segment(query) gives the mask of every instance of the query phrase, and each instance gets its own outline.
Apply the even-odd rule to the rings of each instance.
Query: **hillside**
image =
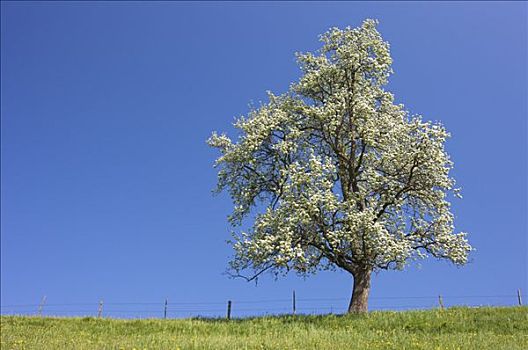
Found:
[[[495,308],[478,308],[451,308],[444,310],[393,312],[374,312],[361,316],[354,315],[346,316],[329,315],[325,316],[281,316],[228,320],[221,319],[129,320],[82,318],[50,318],[1,316],[1,349],[131,349],[480,349],[528,349],[528,307]]]

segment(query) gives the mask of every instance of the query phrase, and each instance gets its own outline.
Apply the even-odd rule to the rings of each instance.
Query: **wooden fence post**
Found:
[[[38,316],[42,317],[43,308],[46,302],[47,297],[45,295],[41,300],[41,301],[38,308]]]
[[[292,306],[293,308],[293,315],[297,314],[296,313],[296,297],[295,290],[293,290]]]
[[[445,309],[444,308],[443,300],[441,295],[439,295],[439,305],[441,309]]]
[[[231,308],[232,304],[231,300],[228,300],[227,309],[227,319],[230,320],[231,316]]]
[[[165,299],[164,310],[164,319],[168,318],[167,317],[167,313],[168,299]]]
[[[518,302],[519,306],[522,306],[522,302],[521,291],[519,288],[517,291]]]
[[[103,307],[103,300],[100,300],[98,310],[98,316],[96,317],[100,318],[102,317]]]

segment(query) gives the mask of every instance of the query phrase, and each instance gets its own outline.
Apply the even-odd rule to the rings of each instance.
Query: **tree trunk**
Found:
[[[371,273],[370,269],[362,269],[357,271],[353,274],[354,278],[353,285],[353,290],[351,299],[348,310],[348,313],[366,313],[368,310],[368,299],[370,291]]]

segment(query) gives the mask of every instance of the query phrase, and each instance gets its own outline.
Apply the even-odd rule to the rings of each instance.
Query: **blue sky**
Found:
[[[295,288],[299,299],[328,298],[334,301],[299,301],[299,307],[344,311],[351,291],[351,277],[341,272],[325,272],[307,279],[290,276],[276,281],[271,277],[262,278],[257,285],[223,276],[231,251],[225,242],[230,236],[226,217],[232,209],[228,195],[212,196],[217,174],[211,166],[217,154],[204,143],[213,130],[231,132],[234,117],[246,114],[250,103],[264,100],[266,90],[282,93],[300,76],[293,53],[318,49],[317,37],[331,26],[358,26],[366,18],[378,18],[380,33],[390,42],[395,72],[389,86],[399,102],[428,119],[442,121],[453,135],[447,146],[455,165],[454,174],[465,198],[453,202],[457,230],[470,232],[469,240],[476,249],[469,265],[460,269],[442,261],[423,261],[402,272],[382,272],[374,277],[371,306],[432,306],[436,299],[392,299],[388,297],[443,295],[446,304],[513,304],[517,288],[527,291],[527,4],[483,2],[325,3],[100,2],[1,2],[1,290],[2,312],[22,311],[34,312],[35,308],[9,309],[6,304],[36,304],[46,294],[49,304],[140,302],[209,302],[223,310],[225,300],[233,298],[235,315],[238,301],[288,299]],[[59,306],[56,310],[73,310],[81,306]]]

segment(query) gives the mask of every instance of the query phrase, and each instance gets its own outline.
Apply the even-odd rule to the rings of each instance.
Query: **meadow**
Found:
[[[455,308],[400,312],[386,311],[373,312],[363,315],[296,315],[271,316],[228,320],[224,319],[144,319],[138,320],[83,318],[1,316],[1,349],[128,349],[334,349],[487,349],[528,350],[528,307],[482,307],[478,308],[456,307]]]

